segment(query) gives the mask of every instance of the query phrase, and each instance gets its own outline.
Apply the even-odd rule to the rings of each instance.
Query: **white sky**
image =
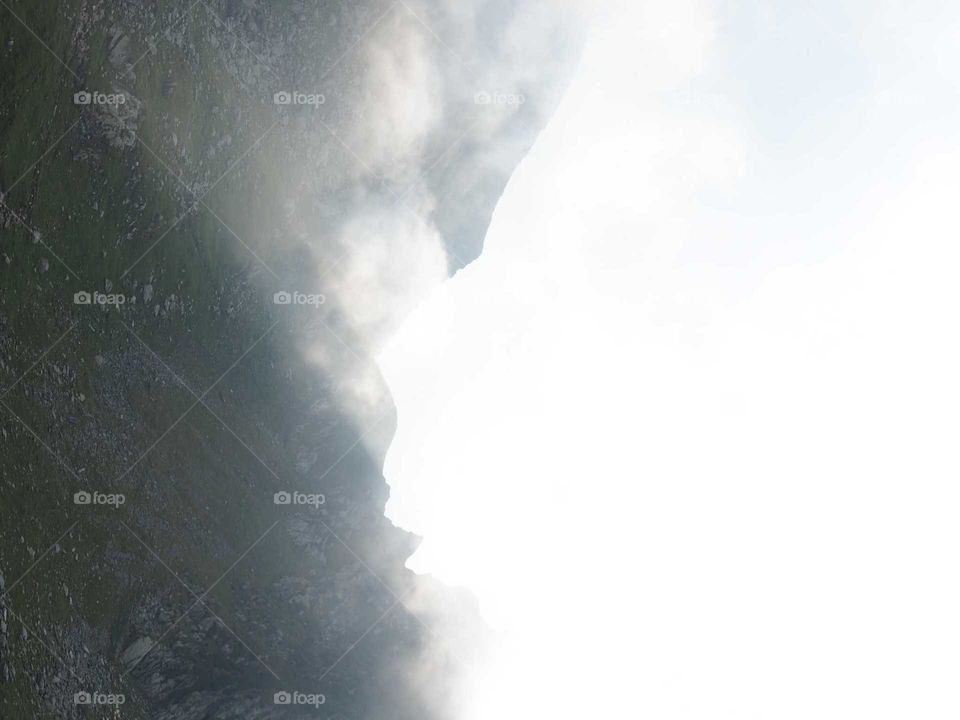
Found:
[[[391,519],[426,538],[410,567],[472,590],[502,639],[501,653],[468,690],[463,720],[551,718],[956,718],[960,713],[960,572],[960,528],[958,264],[960,6],[929,2],[619,2],[605,3],[577,76],[557,114],[512,180],[497,210],[482,257],[436,293],[411,316],[380,358],[399,410],[399,431],[387,459]]]

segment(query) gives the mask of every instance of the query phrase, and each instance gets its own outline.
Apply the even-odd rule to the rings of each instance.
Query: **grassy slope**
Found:
[[[78,618],[104,633],[103,642],[118,649],[124,642],[125,614],[140,596],[163,589],[190,601],[187,591],[120,523],[127,523],[194,587],[205,588],[275,520],[276,510],[264,496],[277,482],[209,412],[198,406],[130,473],[116,480],[194,401],[128,332],[123,320],[199,394],[217,379],[273,322],[260,299],[244,292],[236,241],[204,210],[186,219],[124,278],[122,273],[182,212],[188,195],[160,161],[139,146],[117,150],[99,138],[94,121],[70,101],[78,86],[108,87],[117,73],[106,61],[109,19],[90,23],[81,42],[91,50],[76,58],[78,14],[91,4],[74,0],[55,3],[12,2],[13,9],[69,66],[86,70],[81,84],[4,8],[0,28],[0,186],[6,190],[39,158],[39,162],[3,199],[48,245],[15,221],[0,232],[0,251],[13,260],[7,265],[0,256],[0,334],[6,367],[0,376],[4,388],[18,379],[73,322],[77,326],[4,400],[37,436],[1,407],[0,566],[9,586],[75,521],[78,525],[9,595],[8,604],[40,637],[20,640],[20,623],[11,620],[11,650],[20,670],[13,686],[0,686],[0,716],[15,719],[46,715],[32,682],[39,673],[62,672],[66,687],[74,685],[46,647],[63,647],[57,636]],[[169,141],[171,127],[197,158],[220,136],[209,108],[231,104],[228,78],[209,72],[199,86],[195,71],[162,39],[157,56],[140,65],[131,89],[144,104],[139,134],[174,170],[190,172]],[[282,343],[270,338],[249,355],[208,398],[212,408],[282,476],[290,463],[264,436],[270,431],[242,408],[260,406],[260,417],[283,417],[283,393],[269,380]],[[187,298],[192,310],[163,319],[141,302],[119,313],[72,305],[73,292],[102,288],[108,279],[116,292],[142,296],[142,285],[151,282],[156,298]],[[71,498],[78,489],[122,490],[128,497],[123,509],[77,508]],[[113,664],[108,691],[129,693],[123,717],[141,717],[146,710]],[[230,616],[232,584],[224,581],[211,595],[228,624],[243,624]],[[249,579],[267,585],[288,569],[272,564]],[[280,537],[273,537],[258,550],[281,558]],[[230,157],[217,157],[208,169],[214,178],[229,167]],[[223,309],[242,300],[249,304],[237,320]],[[238,148],[252,141],[262,121],[252,121]],[[230,227],[250,227],[234,204]],[[62,142],[40,160],[49,146],[79,120]],[[142,38],[133,38],[132,56],[143,53]],[[166,98],[160,88],[172,76],[176,84]],[[218,198],[237,190],[230,182],[219,189]]]

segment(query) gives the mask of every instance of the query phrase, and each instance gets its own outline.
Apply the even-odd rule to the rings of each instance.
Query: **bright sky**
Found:
[[[440,289],[411,316],[380,358],[399,410],[399,431],[387,459],[391,520],[426,538],[409,566],[475,592],[486,618],[502,635],[500,654],[468,690],[463,720],[554,718],[956,718],[960,712],[960,573],[960,528],[958,262],[960,8],[945,3],[842,0],[797,2],[605,2],[577,76],[555,117],[510,183],[493,219],[483,256]]]

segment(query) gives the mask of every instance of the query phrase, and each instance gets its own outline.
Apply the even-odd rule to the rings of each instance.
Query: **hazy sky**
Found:
[[[399,409],[399,431],[387,459],[391,519],[426,538],[410,566],[476,592],[486,618],[502,633],[502,653],[468,691],[465,719],[556,717],[746,718],[957,717],[960,637],[958,403],[957,260],[959,7],[934,2],[620,2],[599,9],[582,65],[556,116],[511,181],[493,219],[483,257],[438,290],[413,314],[380,358]]]

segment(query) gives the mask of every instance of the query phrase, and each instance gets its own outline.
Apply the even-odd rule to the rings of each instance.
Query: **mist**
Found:
[[[398,431],[387,457],[388,517],[425,539],[407,566],[473,592],[497,636],[495,654],[462,689],[462,718],[605,715],[611,717],[951,717],[955,712],[958,583],[949,574],[958,544],[955,437],[959,343],[951,328],[958,297],[952,204],[958,188],[956,11],[934,4],[815,3],[805,6],[689,2],[613,3],[598,10],[581,64],[554,117],[508,185],[493,217],[482,256],[417,307],[379,357],[398,408]]]

